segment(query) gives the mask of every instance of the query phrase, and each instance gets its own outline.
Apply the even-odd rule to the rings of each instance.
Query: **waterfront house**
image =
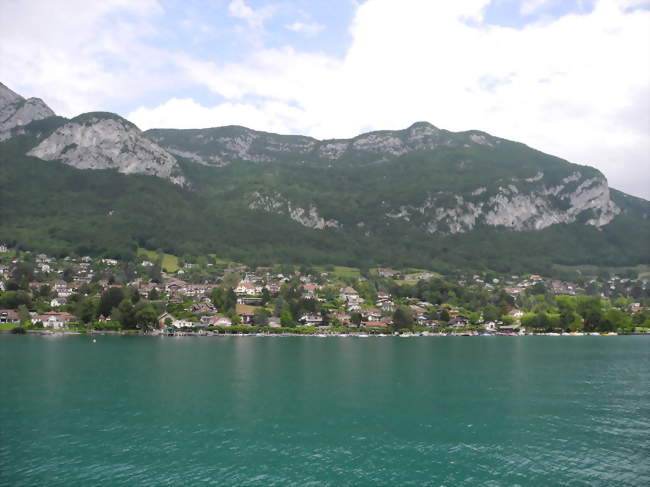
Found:
[[[158,316],[158,320],[159,328],[163,329],[166,325],[165,322],[168,318],[169,319],[173,322],[175,320],[174,316],[169,313],[166,312]]]
[[[236,304],[236,313],[240,318],[242,324],[249,325],[253,323],[254,314],[257,308],[257,307],[247,305],[243,304]]]
[[[19,317],[16,311],[11,309],[0,309],[0,323],[9,323],[16,324],[20,323]]]
[[[45,328],[49,328],[58,329],[67,328],[70,323],[78,322],[78,318],[70,313],[64,312],[48,312],[32,318],[32,322],[35,323],[41,322]]]
[[[310,313],[302,315],[299,321],[304,325],[307,326],[319,326],[323,324],[323,319],[320,313]]]
[[[457,315],[448,322],[449,326],[456,328],[463,328],[468,326],[469,324],[469,319],[466,317],[461,315]]]

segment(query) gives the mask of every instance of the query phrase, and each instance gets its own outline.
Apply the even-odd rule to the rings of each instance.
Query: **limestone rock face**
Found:
[[[255,192],[249,205],[249,209],[260,210],[268,212],[287,216],[298,223],[306,227],[314,229],[322,230],[326,228],[340,228],[340,223],[333,219],[326,219],[319,215],[317,208],[313,205],[309,205],[307,208],[299,206],[283,197],[281,194],[263,194],[259,192]]]
[[[531,190],[520,191],[515,182],[499,187],[496,194],[482,198],[476,198],[439,192],[431,195],[419,206],[403,206],[386,212],[386,217],[393,219],[400,219],[411,222],[419,221],[426,232],[452,234],[469,232],[478,225],[501,226],[517,231],[532,230],[540,230],[559,223],[570,223],[581,221],[587,225],[601,227],[612,221],[622,210],[611,200],[607,182],[604,177],[585,177],[578,171],[563,179],[561,184],[552,186],[541,185]],[[469,194],[474,197],[482,195],[486,192],[486,188],[480,186]],[[526,181],[538,181],[542,178],[538,175]]]
[[[235,126],[198,130],[155,129],[146,132],[147,136],[170,152],[201,164],[222,166],[235,161],[244,161],[256,163],[278,162],[286,159],[288,155],[298,161],[336,161],[347,155],[365,154],[381,160],[387,157],[394,157],[416,151],[429,150],[442,145],[452,145],[451,141],[443,132],[427,122],[419,122],[404,130],[371,132],[351,139],[335,139],[322,141],[309,137],[272,134]],[[467,142],[486,144],[486,137],[473,135],[467,138]]]
[[[14,128],[26,125],[33,121],[55,116],[55,113],[39,98],[33,98],[25,99],[8,88],[4,84],[0,83],[0,141],[9,139]]]
[[[143,135],[135,125],[116,115],[101,113],[90,113],[75,118],[57,129],[27,154],[48,161],[57,160],[79,169],[112,169],[125,174],[145,174],[167,179],[176,184],[184,185],[185,181],[177,162],[173,156]]]

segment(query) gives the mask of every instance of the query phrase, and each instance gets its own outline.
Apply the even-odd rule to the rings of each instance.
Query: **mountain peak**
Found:
[[[0,141],[10,138],[14,129],[18,127],[24,126],[35,120],[39,120],[55,116],[55,113],[39,98],[30,98],[26,100],[20,95],[11,90],[5,85],[0,82]]]
[[[175,158],[169,153],[147,138],[142,133],[134,124],[116,114],[107,112],[91,112],[77,116],[58,128],[44,140],[30,151],[29,155],[48,161],[56,160],[80,169],[112,169],[125,174],[145,174],[167,179],[176,184],[183,185],[185,180]]]
[[[24,100],[24,98],[7,87],[7,86],[0,82],[0,112],[6,107],[11,104],[15,104]]]

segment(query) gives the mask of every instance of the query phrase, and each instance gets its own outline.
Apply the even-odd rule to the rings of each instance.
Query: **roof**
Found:
[[[365,322],[362,322],[362,325],[369,328],[387,328],[388,324],[384,322],[378,321],[369,321]]]
[[[244,314],[248,315],[252,315],[254,314],[256,310],[261,309],[260,307],[252,306],[244,304],[238,304],[240,303],[236,304],[236,313],[239,315]]]

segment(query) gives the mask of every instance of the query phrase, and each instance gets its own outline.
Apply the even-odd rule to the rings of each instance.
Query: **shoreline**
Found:
[[[567,337],[582,337],[643,336],[650,336],[650,332],[623,332],[601,333],[597,332],[585,333],[488,333],[438,333],[434,332],[396,333],[367,333],[361,332],[339,333],[267,333],[259,332],[245,333],[241,332],[227,333],[222,333],[210,331],[198,332],[179,331],[171,333],[159,332],[144,333],[140,332],[118,331],[90,331],[82,332],[71,330],[54,331],[50,330],[25,330],[24,335],[53,336],[126,336],[174,338],[179,337],[253,337],[278,338],[299,337],[322,338],[417,338],[440,337],[513,337],[536,336]],[[16,334],[9,330],[0,330],[0,334]]]

